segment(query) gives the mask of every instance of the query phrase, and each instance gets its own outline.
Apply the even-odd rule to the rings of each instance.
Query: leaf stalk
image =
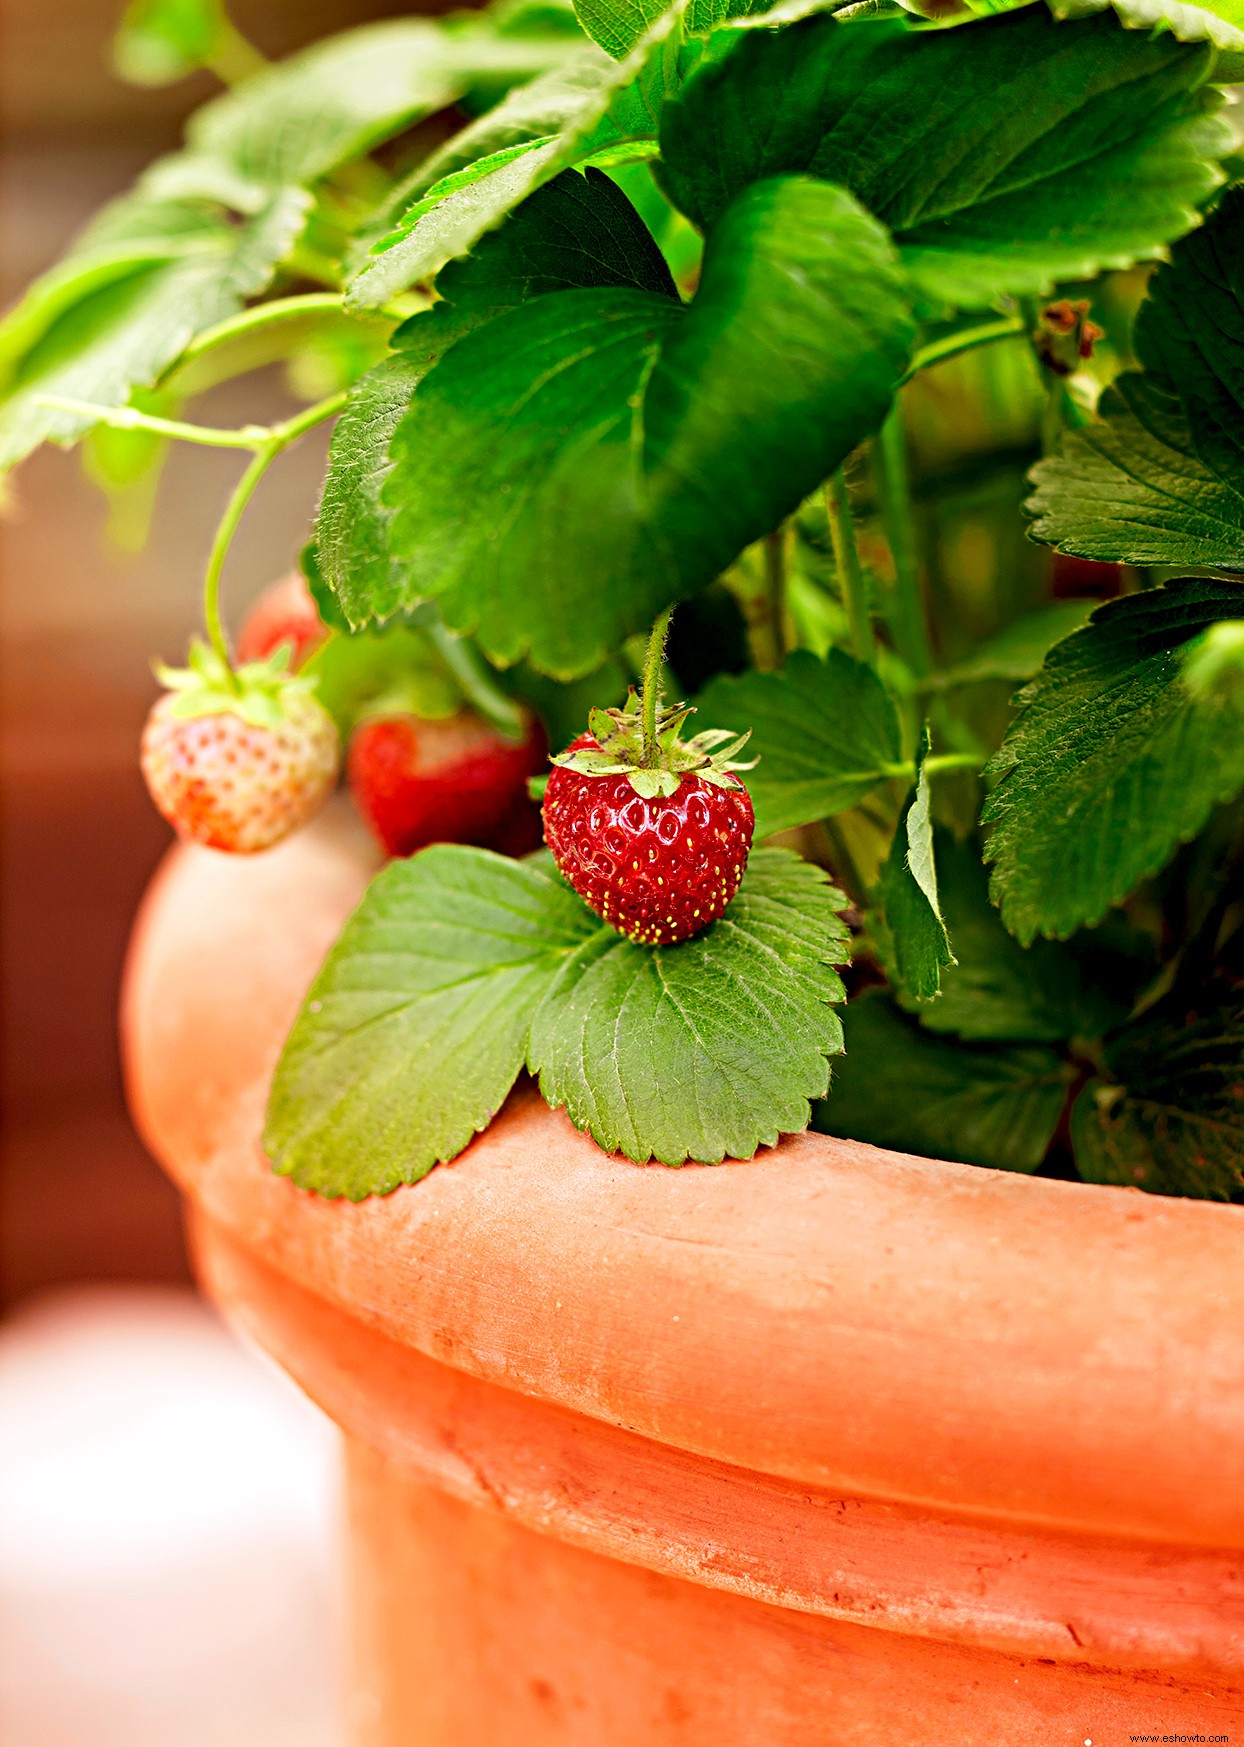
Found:
[[[858,555],[843,468],[839,467],[825,483],[825,501],[838,578],[849,620],[852,651],[858,661],[874,664],[876,656],[876,645],[868,604],[865,584]]]
[[[907,461],[906,442],[900,398],[896,397],[872,447],[882,522],[895,567],[895,587],[892,601],[891,626],[895,647],[918,680],[926,679],[934,665],[920,582],[917,541]]]
[[[220,578],[234,537],[246,508],[260,481],[275,458],[302,434],[341,410],[347,397],[344,391],[304,409],[289,419],[271,427],[251,427],[263,431],[263,438],[234,489],[214,536],[204,577],[203,594],[204,623],[211,644],[229,675],[235,690],[237,685],[220,611]]]

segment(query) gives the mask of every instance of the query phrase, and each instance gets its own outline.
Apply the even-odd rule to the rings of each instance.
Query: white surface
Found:
[[[0,1742],[11,1747],[337,1747],[335,1682],[338,1629],[333,1599],[337,1525],[336,1436],[328,1422],[268,1362],[242,1346],[192,1293],[153,1288],[103,1288],[59,1293],[34,1302],[0,1327]]]

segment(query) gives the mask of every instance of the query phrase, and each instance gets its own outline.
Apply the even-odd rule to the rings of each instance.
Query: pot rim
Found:
[[[1244,1209],[941,1163],[805,1133],[742,1163],[667,1170],[606,1155],[526,1086],[463,1155],[417,1185],[357,1204],[324,1201],[271,1174],[258,1142],[270,1073],[299,1000],[375,863],[355,821],[338,809],[280,849],[246,862],[183,846],[173,851],[152,886],[136,929],[125,988],[124,1027],[131,1107],[148,1143],[210,1219],[275,1269],[392,1340],[469,1374],[707,1458],[810,1486],[934,1509],[1176,1544],[1244,1547]]]

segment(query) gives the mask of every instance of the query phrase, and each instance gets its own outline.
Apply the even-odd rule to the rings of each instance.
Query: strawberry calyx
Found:
[[[192,638],[186,668],[174,668],[155,662],[154,675],[173,696],[167,713],[182,720],[217,714],[234,714],[252,726],[277,731],[289,717],[292,702],[315,693],[316,676],[290,673],[291,647],[283,643],[267,657],[232,669],[208,643]]]
[[[656,706],[655,753],[646,757],[641,705],[632,687],[625,707],[611,709],[593,708],[589,714],[588,734],[550,762],[583,775],[603,777],[624,776],[638,795],[648,800],[675,795],[684,777],[693,775],[722,790],[740,790],[744,786],[735,773],[753,768],[758,760],[741,761],[736,757],[750,737],[751,729],[737,735],[730,730],[709,728],[684,741],[680,735],[695,706],[680,704],[670,707]]]

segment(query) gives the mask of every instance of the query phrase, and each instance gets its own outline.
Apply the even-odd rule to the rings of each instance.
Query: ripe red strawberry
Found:
[[[243,664],[267,660],[282,645],[290,645],[289,669],[297,670],[328,635],[305,577],[297,570],[267,587],[253,604],[238,635],[236,652],[238,663]]]
[[[198,645],[187,670],[160,672],[170,687],[151,710],[142,738],[141,767],[155,805],[181,836],[215,849],[246,854],[266,849],[309,821],[333,788],[339,764],[339,744],[335,724],[315,698],[309,682],[285,675],[280,664],[252,664],[238,671],[238,689],[229,684],[223,662]]]
[[[445,720],[423,720],[407,713],[366,719],[352,735],[348,758],[348,778],[357,806],[390,855],[409,855],[433,842],[459,842],[521,856],[540,843],[539,813],[527,792],[527,779],[544,767],[547,749],[542,729],[533,720],[522,742],[508,741],[473,712],[463,711]]]
[[[546,841],[563,875],[594,912],[619,932],[642,944],[665,946],[697,934],[718,918],[734,897],[743,878],[754,831],[754,808],[730,758],[745,741],[715,730],[684,743],[677,738],[686,710],[661,713],[656,763],[645,762],[638,713],[633,710],[591,713],[595,733],[583,734],[555,763],[542,804]]]

